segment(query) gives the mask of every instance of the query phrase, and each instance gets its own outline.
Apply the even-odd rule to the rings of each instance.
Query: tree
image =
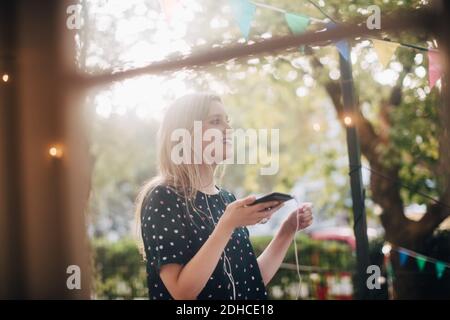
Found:
[[[372,121],[360,111],[354,118],[360,139],[362,153],[371,167],[370,185],[371,199],[382,208],[381,221],[385,231],[385,239],[395,245],[423,252],[425,241],[430,238],[438,227],[450,214],[448,203],[450,203],[450,169],[449,160],[450,144],[448,116],[450,109],[449,101],[445,99],[446,88],[430,90],[426,82],[422,80],[412,87],[405,86],[414,76],[414,57],[424,60],[422,55],[405,48],[395,58],[402,66],[398,79],[388,94],[384,95],[378,103],[378,121]],[[403,272],[398,260],[394,258],[394,273],[398,274],[395,284],[396,298],[427,298],[427,293],[420,290],[420,285],[414,272]],[[344,114],[341,87],[338,80],[327,79],[323,85],[333,104],[339,119],[343,122]],[[427,204],[426,212],[419,221],[410,220],[405,215],[405,200],[415,200]],[[312,55],[313,64],[318,72],[324,72],[324,67],[317,57]],[[427,40],[431,40],[427,34],[408,38],[423,44]],[[369,99],[362,93],[358,105],[361,110],[363,104]],[[434,197],[437,201],[430,199],[428,195]]]

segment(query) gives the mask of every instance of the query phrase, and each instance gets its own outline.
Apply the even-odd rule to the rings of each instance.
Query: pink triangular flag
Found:
[[[442,75],[442,66],[440,58],[439,52],[431,49],[428,52],[428,72],[430,89],[434,87],[436,81],[440,79]]]

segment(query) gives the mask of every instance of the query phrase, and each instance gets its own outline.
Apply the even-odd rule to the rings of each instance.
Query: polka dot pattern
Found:
[[[235,200],[235,196],[223,189],[213,196],[198,192],[192,204],[186,204],[184,198],[176,193],[169,187],[160,185],[147,195],[142,207],[141,221],[142,233],[147,259],[147,279],[150,299],[173,299],[159,276],[159,270],[162,265],[172,263],[184,265],[191,259],[207,240],[225,209],[225,205]],[[251,299],[267,299],[267,294],[249,237],[248,228],[243,227],[235,229],[213,273],[204,288],[199,295],[197,299],[226,300],[233,299],[233,286],[229,277],[226,272],[231,270],[236,292],[236,299],[242,300]],[[212,213],[212,218],[208,210],[208,203]],[[225,266],[225,260],[229,260],[229,265]],[[188,213],[186,205],[190,208]],[[228,258],[224,260],[225,253]]]

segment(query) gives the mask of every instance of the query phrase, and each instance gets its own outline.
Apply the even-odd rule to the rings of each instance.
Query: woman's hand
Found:
[[[248,197],[234,201],[227,206],[225,211],[219,222],[228,227],[232,229],[243,226],[253,225],[258,223],[264,219],[269,219],[273,213],[283,206],[283,203],[276,201],[267,202],[254,205],[250,205],[256,200],[255,196],[248,196]]]
[[[286,231],[294,233],[301,230],[306,228],[311,225],[313,220],[312,209],[312,203],[302,203],[298,208],[288,215],[287,219],[283,222],[283,226]]]

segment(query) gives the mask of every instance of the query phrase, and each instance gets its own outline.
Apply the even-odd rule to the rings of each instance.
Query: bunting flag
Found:
[[[306,16],[302,15],[289,13],[284,14],[286,22],[289,28],[293,34],[299,34],[304,33],[308,26],[310,22],[310,18]],[[303,45],[299,47],[299,49],[302,53],[304,51],[304,47]]]
[[[399,261],[401,266],[404,266],[408,258],[408,254],[404,251],[400,249],[399,252]]]
[[[385,69],[393,55],[400,44],[399,44],[395,42],[391,42],[380,40],[373,39],[372,42],[375,51],[381,64],[382,64]]]
[[[293,34],[300,34],[304,32],[307,28],[310,22],[310,18],[307,16],[297,14],[289,13],[285,13],[285,19],[289,27],[289,28]]]
[[[414,257],[419,270],[421,273],[425,269],[426,263],[433,263],[435,266],[435,270],[437,279],[441,279],[445,272],[446,268],[450,268],[450,264],[443,261],[438,260],[431,257],[425,256],[414,251],[405,248],[399,247],[393,247],[390,243],[389,245],[391,248],[388,252],[383,249],[383,253],[385,257],[385,260],[389,258],[390,250],[398,251],[399,262],[401,266],[405,265],[409,257]]]
[[[348,42],[344,40],[341,40],[336,43],[336,45],[337,49],[345,60],[349,61],[350,57],[350,48]]]
[[[438,279],[442,278],[443,275],[446,268],[446,267],[445,263],[439,261],[435,263],[436,274]]]
[[[178,10],[180,5],[180,1],[178,0],[159,0],[161,7],[162,10],[165,16],[167,21],[170,23],[176,10]]]
[[[238,24],[241,32],[247,41],[249,34],[250,30],[252,21],[256,10],[256,6],[248,0],[230,0],[231,7]]]
[[[423,271],[424,268],[426,263],[426,258],[422,256],[418,255],[416,257],[416,262],[420,271]]]
[[[248,40],[252,21],[254,17],[257,6],[284,14],[285,20],[290,30],[294,34],[298,34],[303,33],[311,22],[325,23],[325,20],[317,19],[306,15],[290,13],[283,9],[262,3],[255,2],[248,0],[230,0],[230,4],[234,15],[243,36]],[[412,45],[385,40],[371,39],[376,53],[381,64],[386,67],[390,61],[396,50],[400,46],[423,50],[428,52],[428,73],[430,89],[434,87],[436,83],[442,76],[443,70],[438,51],[433,49],[420,47],[416,45]],[[179,6],[180,0],[159,0],[168,20],[172,19],[173,13]],[[335,45],[340,54],[346,61],[350,61],[351,47],[347,40],[342,39],[335,42]],[[325,28],[331,29],[336,27],[336,22],[327,22]],[[304,46],[300,46],[302,52]],[[327,19],[332,20],[328,15]]]
[[[350,57],[350,48],[348,42],[345,40],[340,40],[335,43],[337,49],[343,58],[347,61],[349,61]],[[327,24],[327,29],[332,29],[336,27],[336,24],[332,22],[331,22]]]
[[[428,72],[430,89],[432,89],[437,81],[441,78],[442,74],[442,67],[440,58],[439,53],[438,51],[432,50],[430,49],[428,52]]]

